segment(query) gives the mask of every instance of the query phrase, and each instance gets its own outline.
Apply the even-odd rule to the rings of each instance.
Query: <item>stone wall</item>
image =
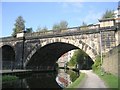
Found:
[[[120,69],[120,44],[115,48],[114,48],[107,53],[103,59],[103,65],[102,66],[105,72],[110,73],[111,73],[118,76],[119,75],[120,77],[120,73],[118,73],[119,70],[117,69]]]

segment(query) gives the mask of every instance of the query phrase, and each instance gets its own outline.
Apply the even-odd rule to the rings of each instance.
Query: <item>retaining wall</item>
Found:
[[[117,71],[120,71],[120,43],[118,46],[114,48],[106,54],[104,58],[103,57],[103,62],[102,66],[105,72],[114,74],[114,75],[118,76],[119,75],[120,77],[120,73]]]

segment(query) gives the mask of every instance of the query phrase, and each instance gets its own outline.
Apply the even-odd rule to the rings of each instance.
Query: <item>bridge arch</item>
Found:
[[[50,43],[42,47],[37,49],[36,52],[35,51],[33,55],[32,53],[32,57],[30,59],[26,60],[26,63],[25,61],[24,66],[26,66],[31,63],[32,64],[36,65],[39,64],[40,64],[41,61],[42,63],[43,65],[43,61],[44,63],[48,63],[44,61],[46,60],[49,59],[54,60],[55,63],[58,59],[60,57],[65,53],[71,50],[75,49],[79,49],[79,48],[73,45],[61,42],[56,42],[54,43]],[[42,60],[40,59],[43,59],[44,57],[44,60]],[[35,61],[36,62],[38,63],[34,63]],[[38,59],[39,59],[41,60],[39,61]],[[32,62],[33,60],[34,62]]]
[[[2,51],[2,64],[3,70],[5,68],[6,69],[10,69],[11,65],[11,62],[12,64],[15,60],[15,51],[13,47],[9,45],[4,45],[1,47]]]
[[[70,44],[75,46],[79,48],[88,54],[92,59],[94,61],[97,54],[100,54],[95,50],[97,49],[93,49],[95,48],[81,40],[81,38],[77,38],[73,36],[71,36],[69,37],[59,38],[59,37],[47,39],[48,40],[45,39],[41,40],[42,44],[41,42],[41,47],[43,47],[45,45],[49,44],[49,43],[62,42]]]
[[[94,61],[96,57],[96,55],[98,55],[97,51],[92,47],[89,45],[85,43],[80,39],[76,39],[75,37],[66,37],[62,38],[56,37],[57,38],[52,38],[42,39],[40,40],[40,44],[36,44],[32,51],[31,52],[26,59],[24,65],[25,68],[26,66],[36,52],[41,48],[47,45],[47,46],[53,43],[66,43],[71,45],[82,50],[89,55],[92,60]]]
[[[43,46],[42,43],[39,47],[39,45],[36,45],[35,49],[33,50],[29,56],[24,64],[24,67],[26,67],[30,65],[31,67],[30,62],[33,66],[33,63],[36,67],[41,61],[41,65],[43,64],[44,66],[45,64],[42,63],[44,63],[48,64],[53,63],[50,65],[53,65],[58,59],[60,57],[65,53],[71,50],[76,49],[80,49],[84,51],[84,50],[77,46],[73,44],[68,43],[70,42],[65,43],[67,42],[55,42],[51,41],[53,42],[51,43],[47,41],[48,44],[45,44],[45,41]],[[54,61],[54,63],[50,62],[46,62],[45,63],[45,59],[47,61],[47,59],[55,60]],[[90,47],[85,46],[83,47],[82,45],[82,48],[87,47],[85,49]],[[81,43],[80,40],[79,43]],[[43,59],[44,59],[44,60],[40,60]],[[38,63],[35,63],[36,62]]]

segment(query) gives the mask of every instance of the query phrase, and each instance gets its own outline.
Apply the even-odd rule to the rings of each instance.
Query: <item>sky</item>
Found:
[[[63,20],[67,21],[68,23],[68,27],[75,27],[79,26],[84,22],[88,24],[93,24],[98,23],[98,19],[100,19],[103,14],[106,10],[117,10],[118,2],[3,2],[1,3],[0,4],[0,10],[2,7],[2,30],[1,37],[4,37],[11,36],[14,27],[15,21],[16,20],[18,16],[22,16],[25,21],[25,27],[27,28],[32,27],[33,31],[36,31],[38,27],[45,27],[45,25],[48,29],[52,29],[52,26],[57,23],[58,23]]]

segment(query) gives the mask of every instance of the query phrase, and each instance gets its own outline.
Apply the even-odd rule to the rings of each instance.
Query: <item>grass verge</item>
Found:
[[[10,81],[18,79],[18,77],[9,75],[4,75],[3,74],[2,79],[3,82]]]
[[[101,71],[99,70],[95,70],[97,71],[93,71],[103,80],[104,80],[105,83],[108,88],[118,88],[118,82],[120,79],[120,78],[119,78],[116,76],[109,73],[105,73],[102,75],[101,76]]]
[[[85,73],[81,73],[79,77],[69,86],[64,89],[64,90],[68,90],[69,89],[74,90],[80,86],[78,85],[80,85],[82,80],[84,79],[85,75]]]

